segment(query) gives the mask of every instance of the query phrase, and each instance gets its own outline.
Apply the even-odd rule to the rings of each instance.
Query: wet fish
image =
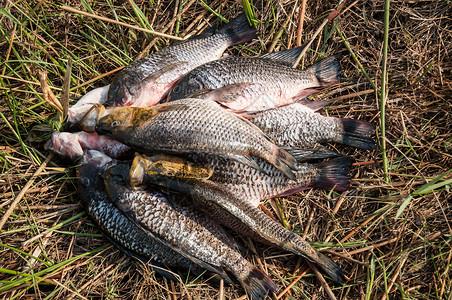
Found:
[[[127,218],[109,199],[106,192],[103,180],[99,174],[103,172],[112,165],[113,160],[104,154],[97,151],[86,151],[83,156],[81,165],[78,169],[78,179],[81,201],[88,214],[106,237],[111,242],[123,252],[145,264],[150,264],[156,272],[172,280],[180,281],[180,277],[165,268],[170,267],[190,270],[196,274],[201,274],[204,270],[189,259],[176,252],[162,242],[156,237],[146,232]],[[163,195],[155,193],[155,196],[163,198]]]
[[[202,266],[217,273],[229,281],[229,278],[225,271],[232,273],[242,285],[250,299],[261,299],[271,291],[275,291],[277,287],[269,277],[246,260],[235,248],[235,243],[219,224],[207,217],[203,213],[183,204],[179,201],[170,201],[159,193],[151,193],[143,188],[131,189],[125,181],[124,173],[129,171],[128,166],[119,165],[110,169],[104,175],[107,192],[110,198],[128,218],[141,228],[171,245],[172,249],[188,256]]]
[[[255,168],[260,168],[252,157],[260,157],[274,166],[290,178],[295,179],[294,173],[290,170],[295,168],[296,160],[288,153],[274,144],[254,125],[248,121],[222,109],[217,103],[196,99],[185,99],[147,108],[122,107],[108,108],[98,105],[88,112],[82,122],[82,128],[86,131],[95,131],[100,134],[110,135],[115,139],[137,150],[149,153],[154,152],[179,153],[185,154],[192,153],[205,153],[224,156],[251,166]]]
[[[301,255],[310,261],[315,263],[335,281],[340,283],[344,283],[345,279],[339,266],[326,256],[318,252],[307,242],[300,236],[286,229],[280,224],[255,207],[242,197],[232,195],[228,189],[220,184],[208,180],[188,179],[166,176],[144,174],[144,183],[165,187],[164,192],[176,192],[190,196],[193,205],[204,210],[214,219],[226,226],[238,232],[249,236],[258,241],[274,245],[298,255]]]
[[[204,63],[220,58],[227,47],[249,41],[256,37],[256,30],[251,28],[245,15],[241,14],[230,22],[221,30],[213,34],[213,28],[201,35],[169,46],[148,56],[134,62],[122,70],[120,74],[113,80],[108,94],[108,98],[105,104],[107,106],[125,106],[146,107],[154,105],[164,98],[167,92],[175,83],[178,79],[191,70]]]
[[[317,91],[316,88],[335,84],[340,81],[340,66],[337,55],[328,57],[318,62],[305,70],[297,70],[280,62],[278,55],[276,60],[270,55],[266,57],[239,57],[231,56],[207,63],[194,69],[184,76],[174,87],[168,97],[171,101],[187,97],[193,97],[216,101],[234,112],[244,113],[261,111],[293,103]]]
[[[107,85],[102,87],[94,89],[89,92],[80,98],[77,103],[70,107],[68,111],[67,123],[69,127],[75,127],[80,121],[83,117],[94,104],[103,104],[107,100],[107,96],[110,85]]]
[[[274,141],[279,146],[303,148],[313,146],[319,143],[330,142],[336,142],[355,147],[368,150],[376,148],[375,140],[371,137],[374,133],[375,127],[366,121],[323,116],[307,106],[300,103],[296,103],[289,105],[261,112],[248,119],[258,127]]]
[[[144,156],[137,153],[130,169],[130,176],[131,184],[136,186],[142,184],[145,176],[160,175],[182,179],[194,178],[204,180],[208,179],[225,187],[236,196],[240,197],[254,207],[258,207],[262,200],[289,195],[308,188],[317,187],[339,191],[344,191],[348,189],[350,178],[348,171],[354,160],[349,157],[342,157],[315,164],[302,163],[298,164],[295,172],[296,180],[289,179],[278,170],[263,160],[257,160],[262,172],[241,163],[216,156],[190,154],[187,160],[175,156],[165,155]]]
[[[115,158],[119,158],[131,152],[131,148],[115,140],[108,136],[98,135],[97,133],[79,132],[63,132],[55,131],[45,146],[45,150],[50,150],[59,155],[74,161],[82,157],[85,150],[96,150],[102,152],[111,157]]]

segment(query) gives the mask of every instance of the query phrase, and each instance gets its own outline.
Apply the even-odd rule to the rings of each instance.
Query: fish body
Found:
[[[151,184],[165,187],[166,191],[176,192],[189,195],[194,205],[203,209],[214,219],[226,226],[240,233],[245,234],[261,242],[278,246],[295,254],[300,255],[320,266],[322,269],[336,281],[342,283],[345,281],[343,277],[341,269],[329,258],[316,251],[313,247],[300,236],[288,230],[257,208],[241,197],[233,195],[227,188],[210,180],[184,179],[166,176],[152,175],[144,175],[144,183]]]
[[[97,151],[86,151],[83,156],[81,165],[78,169],[78,179],[81,201],[89,216],[111,242],[126,254],[139,260],[143,263],[149,262],[153,266],[155,271],[172,280],[179,280],[175,274],[165,270],[165,267],[174,267],[184,269],[189,269],[198,274],[202,273],[203,269],[199,266],[162,243],[147,233],[138,226],[128,219],[124,213],[116,207],[108,197],[103,180],[99,174],[105,171],[112,164],[113,160],[104,154]],[[156,193],[156,196],[163,197],[162,195]]]
[[[106,154],[107,155],[114,158],[118,158],[123,156],[131,151],[131,148],[115,140],[108,136],[103,136],[96,133],[80,132],[63,132],[55,131],[52,135],[50,140],[46,143],[45,148],[59,155],[74,161],[82,157],[85,150],[96,150]]]
[[[184,99],[147,108],[120,107],[108,108],[97,106],[86,115],[83,122],[86,132],[94,129],[100,134],[110,135],[115,139],[135,149],[150,153],[155,152],[178,153],[186,154],[191,153],[205,153],[223,156],[242,162],[256,168],[260,168],[251,157],[259,157],[273,165],[291,179],[295,177],[291,169],[295,168],[296,160],[288,153],[274,144],[256,127],[248,121],[222,109],[218,103],[196,99]]]
[[[246,42],[256,37],[256,30],[250,27],[246,17],[243,13],[227,24],[223,29],[216,33],[214,33],[210,30],[200,36],[176,43],[150,55],[134,62],[122,70],[120,74],[114,79],[111,85],[105,105],[110,106],[126,106],[145,107],[155,105],[165,96],[167,92],[179,78],[201,64],[220,58],[227,47]]]
[[[160,193],[151,192],[143,187],[133,189],[128,186],[124,177],[124,166],[118,166],[110,169],[104,176],[107,192],[111,200],[136,224],[149,233],[165,241],[174,250],[188,257],[209,270],[217,273],[228,281],[231,281],[225,271],[232,273],[244,287],[250,299],[258,299],[265,296],[269,291],[276,290],[276,286],[269,277],[246,260],[235,248],[235,243],[219,224],[209,218],[203,213],[178,201],[170,201]]]
[[[364,149],[376,149],[375,141],[370,137],[374,132],[374,126],[364,121],[323,116],[307,106],[300,103],[294,103],[289,105],[261,112],[248,119],[258,127],[278,145],[286,147],[304,148],[313,146],[319,143],[330,142],[336,142]]]
[[[334,84],[339,82],[340,66],[337,56],[332,56],[322,60],[305,70],[299,70],[265,57],[239,57],[231,56],[207,63],[194,69],[184,76],[174,87],[168,97],[171,101],[194,95],[199,98],[216,101],[234,112],[243,113],[261,111],[289,104],[316,92],[315,88]]]
[[[296,180],[290,180],[276,168],[261,159],[256,159],[261,171],[238,162],[217,156],[193,154],[189,155],[186,160],[179,157],[156,155],[148,157],[137,154],[130,170],[130,180],[135,185],[141,184],[145,175],[149,176],[158,174],[181,179],[208,179],[225,187],[236,196],[240,197],[254,207],[258,207],[261,200],[288,195],[312,187],[320,187],[342,191],[347,190],[350,179],[348,170],[354,159],[347,157],[341,157],[325,162],[315,164],[303,163],[297,164],[295,172]]]

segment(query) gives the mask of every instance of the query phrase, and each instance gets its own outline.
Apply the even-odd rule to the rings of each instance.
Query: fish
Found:
[[[108,92],[111,85],[107,85],[102,87],[96,88],[90,91],[83,96],[73,105],[68,109],[68,113],[66,126],[69,128],[75,128],[80,121],[83,117],[94,104],[103,104],[107,99]]]
[[[189,178],[180,178],[172,176],[167,176],[155,174],[151,175],[145,173],[143,179],[143,184],[148,185],[160,186],[165,193],[178,193],[189,196],[193,206],[201,208],[213,219],[237,232],[248,236],[260,242],[276,246],[293,253],[299,255],[316,264],[336,282],[340,283],[344,283],[345,279],[339,266],[330,258],[317,251],[306,241],[300,236],[285,228],[279,223],[241,197],[232,194],[226,187],[212,181]]]
[[[82,121],[82,128],[89,133],[95,131],[99,134],[112,136],[116,140],[144,153],[161,152],[176,154],[201,153],[215,154],[236,160],[255,168],[260,168],[252,157],[260,157],[274,166],[289,178],[296,179],[292,171],[295,167],[296,161],[287,151],[278,147],[263,134],[255,125],[231,112],[227,112],[214,102],[197,99],[183,99],[147,108],[121,107],[107,108],[101,105],[94,106],[86,115]]]
[[[127,106],[144,107],[153,106],[166,97],[168,90],[185,74],[196,67],[210,61],[220,58],[225,50],[231,46],[247,42],[257,37],[256,30],[250,26],[245,14],[241,14],[236,18],[232,20],[222,29],[216,33],[213,33],[215,26],[200,35],[166,47],[146,57],[140,59],[132,63],[123,69],[112,81],[105,104],[107,106]]]
[[[301,103],[294,103],[289,105],[257,113],[247,118],[258,127],[279,146],[288,147],[301,148],[314,146],[320,143],[331,142],[335,142],[367,150],[377,149],[375,141],[371,136],[375,134],[375,126],[365,121],[350,119],[323,116],[315,111],[319,106],[313,109],[308,106]]]
[[[132,152],[131,148],[126,145],[115,140],[108,136],[100,135],[96,133],[90,133],[82,131],[80,132],[63,132],[55,131],[45,145],[45,150],[50,150],[56,154],[74,161],[80,159],[83,155],[85,150],[96,150],[102,152],[111,157],[116,158],[120,158]]]
[[[272,54],[265,57],[243,57],[231,56],[207,63],[194,69],[182,77],[172,89],[168,97],[168,102],[184,98],[191,97],[214,101],[216,101],[231,111],[244,115],[290,104],[302,99],[313,93],[318,92],[317,88],[332,85],[340,82],[341,67],[339,61],[339,55],[333,55],[321,60],[304,70],[295,69],[281,62],[276,54]]]
[[[130,181],[132,186],[138,186],[142,184],[145,176],[159,175],[183,179],[190,179],[209,180],[222,185],[236,196],[240,197],[254,207],[258,207],[262,200],[290,195],[305,189],[317,187],[339,191],[344,191],[348,189],[350,180],[349,169],[355,159],[346,156],[315,164],[305,163],[299,163],[295,172],[296,180],[290,180],[278,170],[263,160],[259,159],[257,161],[262,171],[257,170],[241,163],[217,156],[191,154],[185,159],[176,156],[166,155],[158,155],[148,156],[136,154],[130,169]]]
[[[182,201],[173,201],[159,193],[151,192],[148,188],[142,187],[131,189],[127,182],[129,166],[125,165],[118,165],[111,168],[102,175],[104,180],[108,196],[115,205],[135,224],[147,232],[163,240],[178,252],[183,254],[207,269],[220,275],[228,282],[230,279],[226,272],[230,272],[240,282],[250,299],[258,299],[263,298],[272,291],[276,291],[277,287],[268,275],[257,268],[244,258],[235,247],[235,242],[224,230],[220,225],[206,216],[203,212],[184,204]]]
[[[172,249],[156,237],[148,233],[128,219],[126,215],[113,204],[108,197],[103,178],[99,175],[117,163],[109,157],[101,152],[90,150],[84,152],[81,158],[81,164],[77,169],[79,191],[81,202],[87,213],[108,240],[119,249],[127,255],[144,264],[149,266],[158,273],[169,279],[180,282],[181,279],[179,275],[166,269],[169,268],[179,268],[185,270],[189,270],[196,274],[200,274],[205,271],[197,264]],[[164,197],[160,194],[156,194],[156,197]]]

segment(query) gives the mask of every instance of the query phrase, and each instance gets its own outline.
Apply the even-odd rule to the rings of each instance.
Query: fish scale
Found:
[[[260,157],[267,161],[283,172],[288,178],[295,178],[291,169],[295,168],[296,161],[291,155],[271,142],[256,126],[232,113],[224,110],[217,103],[198,99],[185,99],[163,104],[150,108],[135,108],[127,107],[105,108],[101,106],[96,106],[86,115],[82,124],[88,132],[94,129],[98,134],[107,134],[135,149],[149,153],[161,151],[171,153],[206,153],[229,157],[254,167],[258,166],[251,157]]]
[[[161,100],[178,79],[191,70],[204,63],[220,58],[227,47],[246,42],[256,37],[256,29],[250,27],[246,15],[242,14],[230,22],[222,29],[214,34],[216,27],[212,27],[201,34],[192,38],[170,45],[148,56],[133,62],[122,70],[113,80],[108,92],[108,96],[104,105],[111,106],[128,106],[143,107],[155,105]]]
[[[84,155],[84,161],[78,169],[81,200],[88,214],[108,238],[128,254],[133,256],[137,255],[147,259],[151,259],[152,263],[156,262],[164,265],[187,269],[190,269],[197,274],[202,273],[203,269],[184,257],[158,242],[135,225],[119,210],[113,204],[108,198],[103,183],[98,175],[101,171],[103,167],[96,166],[95,161],[99,156],[105,156],[96,151],[90,151],[90,153],[97,153],[97,158],[87,158],[87,154]],[[166,272],[161,275],[172,275]],[[161,268],[156,270],[162,272]]]
[[[256,299],[267,294],[270,289],[275,291],[276,287],[269,277],[257,269],[241,255],[234,247],[235,243],[231,237],[225,232],[221,226],[199,211],[185,205],[180,201],[171,202],[161,195],[157,196],[149,193],[143,188],[134,189],[126,188],[123,180],[113,168],[104,176],[108,195],[121,210],[126,211],[127,215],[148,231],[161,238],[178,249],[205,263],[231,272],[244,286],[251,299]]]
[[[333,84],[339,82],[340,66],[335,56],[329,57],[304,70],[295,69],[272,59],[260,57],[237,57],[231,56],[207,63],[196,68],[182,77],[174,87],[168,97],[171,101],[194,95],[202,91],[207,91],[202,93],[203,98],[216,101],[237,112],[250,112],[261,111],[275,107],[286,105],[312,94],[315,88]],[[227,97],[219,97],[219,90],[227,91],[227,87],[235,86],[232,93],[225,92]]]
[[[376,148],[375,141],[371,137],[374,133],[374,126],[364,121],[358,120],[323,116],[305,105],[300,103],[294,103],[289,105],[261,112],[250,118],[249,120],[258,127],[276,143],[281,146],[298,148],[311,147],[319,143],[328,142],[336,142],[368,150]]]

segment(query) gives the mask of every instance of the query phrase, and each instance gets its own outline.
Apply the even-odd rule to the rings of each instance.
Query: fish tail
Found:
[[[229,46],[231,46],[247,42],[257,37],[257,30],[251,27],[245,14],[243,13],[238,16],[229,22],[224,28],[218,32],[227,36],[229,41]]]
[[[318,253],[318,257],[315,263],[327,274],[336,282],[342,284],[346,281],[341,269],[332,259],[321,253]]]
[[[275,151],[273,151],[273,154],[269,161],[270,163],[278,169],[289,178],[293,180],[297,179],[296,178],[295,174],[291,171],[296,169],[297,160],[290,154],[286,151],[274,145]]]
[[[266,274],[260,270],[254,267],[250,272],[246,278],[242,282],[243,286],[249,298],[250,299],[255,300],[264,299],[268,295],[270,291],[276,291],[277,287],[270,277]]]
[[[316,187],[324,189],[329,190],[333,189],[340,192],[347,190],[349,188],[350,180],[349,169],[354,161],[354,159],[350,157],[345,156],[343,157],[336,158],[328,161],[316,164],[320,171],[319,177],[313,185],[313,187]]]
[[[314,73],[321,86],[327,86],[339,83],[341,80],[341,66],[339,62],[340,55],[334,55],[326,58],[316,63],[312,66],[307,69]]]
[[[366,150],[371,150],[376,149],[376,143],[374,139],[370,136],[374,134],[375,129],[374,125],[365,121],[360,120],[348,119],[341,119],[342,126],[344,131],[342,135],[342,142],[343,144]]]

